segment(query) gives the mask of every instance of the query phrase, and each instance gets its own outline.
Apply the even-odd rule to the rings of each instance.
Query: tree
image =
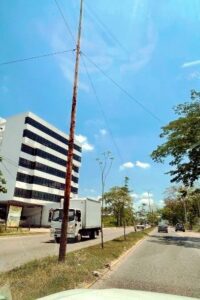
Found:
[[[5,186],[6,184],[6,182],[0,169],[0,193],[7,193],[7,190]],[[0,157],[0,162],[2,162],[2,157]]]
[[[105,202],[107,206],[109,211],[115,216],[117,223],[118,227],[123,225],[123,217],[126,221],[130,222],[130,220],[133,220],[133,216],[132,199],[126,187],[124,185],[123,187],[115,186],[110,189],[110,191],[104,194]]]
[[[163,144],[157,147],[157,149],[152,152],[151,156],[154,161],[158,162],[163,163],[166,158],[169,157],[171,158],[170,164],[173,168],[168,173],[172,176],[171,182],[180,182],[187,186],[193,186],[194,182],[199,179],[200,173],[200,92],[196,92],[195,90],[191,90],[191,101],[179,105],[174,108],[175,112],[179,117],[175,120],[170,122],[166,126],[162,127],[162,132],[160,135],[161,138],[165,138],[167,140]]]
[[[147,220],[148,224],[149,224],[153,226],[153,225],[157,225],[158,224],[159,214],[157,210],[156,211],[148,212],[147,215]]]
[[[161,214],[163,219],[167,219],[172,225],[174,225],[179,222],[184,224],[184,222],[188,225],[191,230],[193,226],[193,225],[198,223],[199,222],[200,214],[200,189],[196,188],[191,188],[187,189],[187,193],[186,190],[182,187],[175,186],[168,189],[167,189],[166,193],[167,195],[165,199],[165,204],[163,208],[162,210],[161,208]]]

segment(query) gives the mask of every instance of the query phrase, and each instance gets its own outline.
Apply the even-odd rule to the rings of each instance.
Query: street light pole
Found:
[[[102,159],[96,158],[98,159],[96,159],[99,164],[99,165],[101,172],[101,185],[102,189],[101,198],[101,247],[103,250],[104,246],[104,242],[103,225],[103,219],[104,201],[105,183],[108,175],[111,168],[112,164],[114,158],[111,156],[111,152],[109,151],[102,153],[103,157]]]

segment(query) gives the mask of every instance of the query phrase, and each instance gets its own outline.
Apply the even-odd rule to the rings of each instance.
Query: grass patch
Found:
[[[196,232],[200,232],[200,225],[194,225],[192,231]]]
[[[54,293],[70,289],[79,288],[83,287],[94,280],[94,277],[91,272],[95,270],[101,271],[105,268],[105,264],[109,263],[117,258],[125,251],[132,247],[139,240],[148,235],[148,234],[152,229],[152,227],[141,232],[135,232],[127,234],[127,239],[125,242],[122,237],[106,242],[103,249],[98,245],[93,246],[73,252],[67,254],[66,262],[62,264],[57,262],[57,256],[48,257],[40,260],[35,260],[15,269],[11,271],[0,274],[0,287],[6,283],[10,285],[13,300],[30,300],[45,296]]]

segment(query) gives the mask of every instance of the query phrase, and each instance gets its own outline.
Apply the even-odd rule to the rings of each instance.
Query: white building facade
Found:
[[[30,112],[7,118],[3,131],[1,134],[0,156],[2,156],[1,170],[6,180],[7,194],[0,194],[0,204],[9,203],[13,205],[22,205],[22,219],[26,220],[30,226],[47,226],[51,223],[49,218],[51,209],[60,207],[63,200],[64,194],[65,180],[67,159],[68,143],[68,136],[61,131],[54,127],[31,112]],[[73,168],[71,186],[71,195],[74,199],[78,194],[79,171],[81,164],[81,145],[75,140],[73,156]]]

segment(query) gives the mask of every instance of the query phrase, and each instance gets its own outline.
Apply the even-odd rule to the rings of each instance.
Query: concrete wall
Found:
[[[16,176],[18,167],[18,163],[21,146],[24,124],[24,120],[26,113],[6,119],[5,129],[2,135],[2,140],[1,144],[0,153],[3,159],[3,163],[1,163],[1,170],[5,179],[7,183],[6,182],[7,194],[0,194],[0,200],[12,200],[13,198],[16,180]]]
[[[41,215],[41,211],[42,207],[35,207],[27,208],[29,207],[24,207],[22,213],[22,218],[24,215],[27,219],[27,224],[29,224],[35,226],[40,226]]]

